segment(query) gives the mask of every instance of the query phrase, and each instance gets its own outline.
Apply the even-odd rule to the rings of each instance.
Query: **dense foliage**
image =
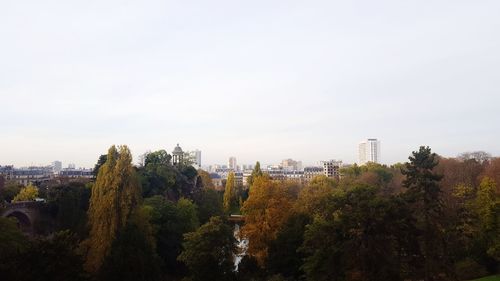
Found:
[[[14,218],[0,218],[0,275],[2,280],[279,280],[336,280],[341,281],[374,280],[468,280],[498,272],[500,259],[500,159],[481,152],[465,153],[456,158],[441,158],[425,146],[412,153],[407,163],[390,166],[372,163],[341,168],[341,180],[319,176],[306,183],[276,181],[264,173],[258,162],[248,180],[249,188],[242,192],[231,173],[222,192],[216,190],[207,172],[195,169],[187,163],[172,164],[170,155],[163,150],[146,153],[140,165],[134,166],[127,146],[113,147],[97,161],[95,180],[90,183],[82,181],[59,181],[43,186],[23,188],[13,182],[5,182],[0,191],[2,201],[31,200],[38,196],[46,199],[38,223],[45,226],[46,237],[27,237],[20,232]],[[238,233],[226,216],[242,212],[245,221]],[[248,243],[248,248],[237,248],[237,239]],[[235,256],[245,253],[240,263],[235,265]],[[28,189],[37,189],[41,192],[36,196]]]

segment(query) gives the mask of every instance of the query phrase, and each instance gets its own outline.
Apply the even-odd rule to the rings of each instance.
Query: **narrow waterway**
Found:
[[[240,236],[240,226],[239,224],[235,224],[234,229],[234,236],[237,241],[237,253],[234,257],[235,272],[236,271],[238,271],[238,266],[242,259],[246,254],[248,246],[248,239],[242,239]]]

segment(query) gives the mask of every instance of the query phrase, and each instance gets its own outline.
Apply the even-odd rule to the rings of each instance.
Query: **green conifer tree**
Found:
[[[130,151],[126,145],[117,147],[113,146],[109,149],[106,161],[99,170],[96,181],[92,188],[92,192],[88,214],[90,233],[88,240],[84,242],[87,249],[87,258],[85,266],[88,272],[97,272],[101,266],[105,257],[109,254],[112,244],[118,232],[124,227],[140,200],[141,194],[139,182],[132,164],[132,157]]]
[[[438,276],[449,271],[447,263],[448,263],[443,230],[443,204],[440,196],[441,190],[439,182],[443,177],[432,170],[438,165],[438,156],[428,147],[421,146],[418,151],[414,151],[409,158],[410,162],[406,163],[402,173],[407,177],[402,184],[409,189],[406,195],[408,200],[412,205],[413,213],[417,222],[417,229],[419,229],[421,234],[419,238],[421,263],[423,267],[423,276],[424,280],[438,280]]]

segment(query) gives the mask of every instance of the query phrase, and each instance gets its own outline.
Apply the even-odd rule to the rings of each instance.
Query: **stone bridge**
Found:
[[[23,202],[18,202],[7,204],[5,208],[1,214],[0,213],[1,217],[16,218],[18,225],[22,232],[31,235],[35,235],[35,229],[34,225],[38,219],[40,215],[39,208],[44,204],[43,202],[27,201],[21,201]]]

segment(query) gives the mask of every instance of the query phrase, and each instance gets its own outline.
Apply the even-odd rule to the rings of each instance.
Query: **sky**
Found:
[[[150,150],[165,149],[170,152],[178,142],[184,150],[201,149],[202,164],[225,163],[230,156],[235,156],[239,163],[277,163],[286,158],[301,160],[306,164],[314,164],[321,160],[339,159],[349,164],[357,161],[357,144],[365,138],[378,138],[381,142],[382,162],[389,164],[407,160],[408,155],[422,145],[429,145],[436,153],[449,157],[468,151],[483,150],[500,157],[500,1],[420,0],[368,1],[259,1],[168,1],[164,0],[120,1],[55,1],[1,0],[0,9],[0,165],[44,165],[56,160],[90,168],[112,144],[128,144],[137,162],[138,155]]]

